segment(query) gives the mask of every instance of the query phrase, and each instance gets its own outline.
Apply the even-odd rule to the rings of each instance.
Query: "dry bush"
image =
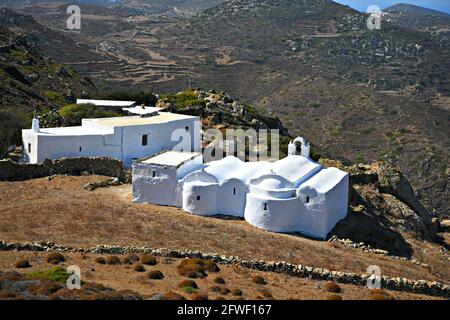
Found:
[[[140,257],[135,254],[127,254],[123,259],[124,264],[132,265],[140,260],[139,258]]]
[[[196,293],[195,293],[190,296],[191,301],[192,300],[208,300],[208,296],[206,294]]]
[[[120,259],[116,256],[108,256],[106,259],[106,263],[109,265],[120,265],[121,263]]]
[[[198,289],[198,286],[195,281],[187,279],[186,280],[182,280],[182,281],[178,283],[178,287],[181,288],[187,287],[195,289]]]
[[[95,260],[96,263],[104,265],[106,264],[106,259],[103,257],[97,257]]]
[[[215,277],[217,278],[214,278],[213,282],[219,284],[225,284],[225,280],[224,279],[220,277]]]
[[[252,282],[257,283],[255,284],[265,285],[267,284],[266,280],[261,276],[257,275],[253,276],[252,277]]]
[[[220,290],[219,294],[222,295],[227,295],[232,291],[229,289],[224,287],[223,286]]]
[[[60,284],[54,281],[47,280],[43,279],[44,280],[40,280],[40,283],[29,287],[29,291],[36,295],[42,295],[49,296],[63,288],[63,285]]]
[[[221,289],[221,287],[217,286],[212,286],[207,289],[211,292],[218,293],[220,293]]]
[[[2,290],[0,290],[0,300],[9,299],[16,299],[16,294],[8,291]]]
[[[231,291],[231,295],[234,296],[242,296],[243,293],[242,290],[241,290],[237,288],[232,288]]]
[[[149,271],[147,274],[147,278],[149,279],[156,280],[160,280],[164,278],[164,276],[162,272],[158,270],[152,270],[154,271]]]
[[[261,296],[267,299],[273,299],[273,297],[272,293],[266,290],[260,292]]]
[[[145,265],[156,265],[157,263],[157,261],[155,257],[151,255],[147,254],[142,254],[140,258],[141,263]]]
[[[31,265],[28,260],[21,260],[17,262],[14,265],[15,268],[30,268],[31,266]]]
[[[342,297],[340,295],[336,294],[330,294],[332,295],[328,295],[326,298],[326,300],[333,300],[337,301],[342,300]]]
[[[337,293],[341,292],[341,289],[339,285],[333,282],[327,282],[323,287],[326,292],[335,293]]]
[[[139,272],[145,272],[145,269],[143,265],[139,263],[135,263],[137,264],[134,264],[133,269],[134,271]]]
[[[49,253],[46,258],[46,260],[48,263],[55,264],[55,265],[61,263],[65,261],[65,257],[61,254],[57,252],[52,252],[54,253]]]
[[[385,291],[381,289],[371,289],[370,292],[370,299],[373,300],[393,300],[395,299],[392,295]]]
[[[187,300],[183,296],[175,292],[171,291],[164,293],[161,298],[163,299],[161,300]]]
[[[203,278],[207,276],[206,271],[216,272],[220,271],[217,265],[213,262],[208,260],[204,260],[199,258],[194,258],[190,259],[185,259],[180,262],[177,267],[178,274],[190,278]]]

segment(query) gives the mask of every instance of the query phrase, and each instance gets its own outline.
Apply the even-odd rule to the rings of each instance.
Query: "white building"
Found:
[[[131,166],[133,161],[166,150],[172,150],[183,139],[183,151],[200,151],[200,132],[201,126],[199,117],[170,113],[159,112],[145,117],[135,116],[93,119],[82,119],[82,126],[72,127],[48,128],[39,128],[39,121],[35,118],[31,129],[22,130],[22,135],[24,151],[24,161],[31,163],[41,163],[47,159],[56,159],[64,157],[110,157],[122,160],[125,166]]]
[[[275,162],[251,162],[245,163],[235,157],[228,157],[199,167],[199,157],[190,155],[180,156],[181,174],[173,170],[171,160],[174,156],[170,153],[166,156],[159,155],[133,164],[133,202],[150,203],[177,206],[192,214],[207,216],[221,214],[241,217],[251,224],[259,228],[276,232],[298,232],[319,238],[325,238],[339,220],[343,219],[347,213],[349,189],[349,174],[335,168],[324,169],[321,165],[309,159],[309,154],[303,148],[301,156],[294,154]],[[303,138],[301,145],[310,147]],[[159,170],[162,166],[166,170]],[[173,197],[167,196],[173,193]]]

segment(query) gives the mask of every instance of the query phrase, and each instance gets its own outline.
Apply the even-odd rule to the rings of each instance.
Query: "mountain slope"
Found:
[[[12,31],[8,28],[0,27],[0,117],[1,121],[0,134],[0,155],[3,155],[9,145],[20,143],[20,133],[17,128],[28,127],[34,110],[43,110],[60,105],[67,99],[73,99],[73,95],[89,94],[97,90],[90,80],[80,75],[73,70],[56,63],[36,50],[27,40],[25,36]]]
[[[450,15],[446,13],[416,6],[407,4],[399,4],[385,9],[384,12],[388,13],[387,18],[391,23],[404,27],[412,28],[421,31],[430,32],[434,34],[450,35]]]

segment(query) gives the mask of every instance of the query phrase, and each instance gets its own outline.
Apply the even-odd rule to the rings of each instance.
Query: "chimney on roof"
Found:
[[[39,118],[38,120],[36,113],[36,112],[35,110],[34,115],[32,122],[32,126],[31,128],[33,132],[38,132],[36,133],[40,132]]]

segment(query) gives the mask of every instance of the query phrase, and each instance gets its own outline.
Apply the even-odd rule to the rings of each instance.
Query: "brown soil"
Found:
[[[187,278],[179,275],[176,270],[180,260],[158,257],[158,264],[154,266],[145,266],[147,272],[159,270],[164,274],[164,278],[159,280],[149,280],[145,273],[133,271],[133,266],[124,264],[118,265],[102,265],[95,262],[96,258],[103,255],[70,253],[64,255],[66,259],[62,266],[76,265],[80,267],[82,281],[89,283],[97,283],[116,290],[131,290],[139,293],[145,298],[150,298],[156,294],[171,291],[176,292],[188,299],[193,299],[195,293],[207,295],[210,300],[219,297],[227,299],[254,299],[258,297],[280,299],[326,299],[330,295],[326,289],[327,282],[295,278],[285,275],[261,272],[235,266],[220,265],[221,272],[211,273],[205,278],[194,280],[199,289],[189,293],[185,288],[180,288],[179,283]],[[4,272],[9,271],[14,271],[25,273],[50,269],[56,267],[46,262],[46,253],[8,251],[10,252],[0,252],[0,270]],[[372,291],[366,288],[351,285],[339,284],[341,290],[339,294],[344,300],[354,299],[365,300],[372,298]],[[434,297],[385,290],[388,294],[396,299],[438,299]],[[30,261],[32,267],[25,270],[14,268],[15,262],[24,259]],[[251,278],[255,276],[262,276],[267,282],[266,286],[255,284]],[[227,283],[222,285],[214,283],[215,276],[221,276]],[[217,286],[222,289],[217,292],[213,292],[207,288]],[[242,296],[232,296],[238,289],[243,292]],[[121,260],[125,257],[119,256]]]
[[[262,259],[270,261],[285,261],[334,270],[353,272],[363,274],[370,265],[379,265],[383,275],[440,281],[446,284],[450,282],[449,262],[439,251],[439,247],[423,242],[412,243],[415,258],[429,265],[429,267],[418,266],[410,262],[366,252],[323,241],[312,240],[305,237],[272,233],[256,229],[243,221],[201,217],[190,215],[178,208],[131,204],[131,185],[101,189],[91,192],[84,190],[83,185],[105,178],[97,176],[81,177],[60,176],[49,181],[45,178],[20,182],[0,182],[0,215],[4,222],[0,224],[0,240],[24,242],[45,240],[69,246],[84,247],[105,244],[110,245],[163,247],[177,249],[195,249],[227,255],[234,255],[246,259]]]

